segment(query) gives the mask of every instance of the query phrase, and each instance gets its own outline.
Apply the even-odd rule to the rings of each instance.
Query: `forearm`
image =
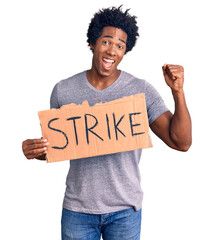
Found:
[[[175,111],[173,116],[171,120],[170,129],[170,136],[172,140],[179,150],[183,151],[187,151],[191,145],[192,141],[191,124],[191,118],[188,110],[187,107],[185,99],[184,92],[182,91],[176,92],[178,91],[172,91],[173,96],[175,103]]]

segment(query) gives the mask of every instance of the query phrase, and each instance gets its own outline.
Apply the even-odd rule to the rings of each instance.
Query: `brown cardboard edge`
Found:
[[[78,107],[82,105],[86,105],[91,108],[91,107],[95,107],[99,106],[103,104],[110,105],[115,103],[116,101],[120,103],[121,101],[124,102],[130,101],[129,97],[130,98],[132,96],[136,98],[140,98],[141,97],[145,98],[145,93],[140,93],[138,94],[134,94],[129,96],[125,96],[121,98],[117,99],[107,102],[101,103],[103,102],[99,102],[92,106],[89,106],[88,101],[86,100],[79,104],[72,103],[66,104],[62,106],[59,108],[53,108],[46,110],[38,111],[38,115],[41,112],[49,111],[53,110],[57,110],[57,111],[62,109],[68,107],[68,105],[72,105],[72,107]]]

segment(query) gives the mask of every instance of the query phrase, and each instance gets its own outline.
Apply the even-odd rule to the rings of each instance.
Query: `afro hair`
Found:
[[[138,32],[138,28],[136,20],[136,16],[132,16],[127,12],[131,9],[127,9],[124,13],[121,9],[122,5],[119,8],[113,7],[100,10],[96,13],[95,14],[90,23],[89,26],[87,34],[87,39],[88,45],[92,44],[96,44],[96,40],[101,36],[103,28],[107,26],[110,26],[118,28],[122,30],[127,34],[126,53],[132,50],[132,49],[135,45],[138,36],[139,36]]]

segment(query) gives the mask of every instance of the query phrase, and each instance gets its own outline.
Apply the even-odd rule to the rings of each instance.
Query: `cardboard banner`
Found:
[[[52,162],[82,158],[119,152],[135,150],[136,149],[153,147],[152,145],[149,133],[149,127],[145,99],[145,94],[139,94],[104,103],[99,103],[91,107],[89,106],[87,101],[84,101],[81,105],[71,104],[62,106],[60,109],[52,109],[38,112],[42,130],[43,137],[47,139],[50,144],[47,151],[47,162]]]

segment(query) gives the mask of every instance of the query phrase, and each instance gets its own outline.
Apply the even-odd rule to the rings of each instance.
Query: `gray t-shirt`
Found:
[[[137,150],[79,159],[70,161],[70,168],[67,176],[65,197],[64,198],[63,207],[69,210],[93,214],[103,214],[130,208],[133,207],[138,211],[142,206],[143,193],[140,184],[141,180],[139,166],[142,150]],[[99,90],[93,87],[87,80],[86,71],[85,71],[61,81],[55,85],[51,97],[50,108],[58,108],[63,105],[72,103],[81,104],[86,99],[91,107],[100,101],[105,102],[140,93],[145,93],[149,125],[162,114],[168,110],[159,94],[149,83],[144,80],[139,79],[121,70],[120,77],[111,85],[103,90]]]

